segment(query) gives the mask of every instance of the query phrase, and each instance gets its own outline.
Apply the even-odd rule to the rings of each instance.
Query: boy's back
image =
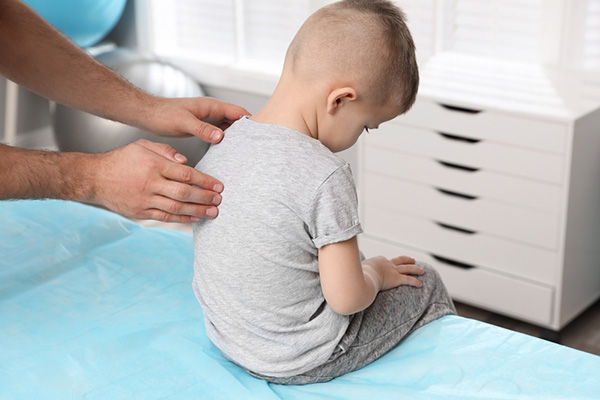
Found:
[[[235,123],[227,132],[221,144],[213,145],[196,168],[222,181],[225,189],[218,219],[200,221],[194,226],[195,256],[194,290],[204,310],[208,335],[227,357],[253,371],[270,376],[287,376],[302,373],[326,361],[331,355],[347,328],[349,317],[335,313],[324,301],[319,279],[317,249],[324,245],[349,239],[361,232],[357,211],[356,193],[349,166],[318,141],[292,129],[252,121],[245,118]]]

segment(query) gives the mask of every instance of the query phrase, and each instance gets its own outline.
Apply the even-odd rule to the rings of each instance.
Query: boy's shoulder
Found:
[[[264,160],[270,164],[282,165],[295,165],[315,171],[332,171],[348,164],[345,160],[336,155],[318,140],[290,128],[282,126],[257,122],[246,118],[242,118],[234,123],[230,128],[225,131],[225,137],[220,145],[213,146],[221,149],[221,153],[236,153],[236,157],[249,158],[258,163]]]

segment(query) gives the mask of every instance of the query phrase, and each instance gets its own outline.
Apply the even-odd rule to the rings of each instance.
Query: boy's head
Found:
[[[406,25],[404,12],[388,0],[343,0],[322,8],[309,17],[300,29],[289,47],[286,59],[293,71],[313,80],[319,76],[335,75],[346,78],[355,78],[367,85],[372,99],[382,105],[395,104],[402,113],[411,108],[415,98],[419,81],[419,77],[412,37]]]
[[[320,137],[321,141],[334,151],[342,150],[354,144],[364,127],[375,128],[381,123],[408,111],[414,102],[418,87],[419,77],[413,40],[405,22],[405,16],[399,8],[388,0],[343,0],[322,8],[309,17],[300,29],[290,45],[286,57],[282,79],[290,78],[302,85],[307,93],[316,86],[320,92],[326,94],[326,112],[321,112],[319,131],[346,129],[345,137],[335,139],[336,143],[327,143]],[[359,124],[357,115],[364,112],[364,125],[354,128],[347,120],[352,116],[355,120],[354,125]],[[334,121],[327,121],[327,114],[332,116],[337,113],[338,118]],[[341,106],[347,106],[341,113]]]

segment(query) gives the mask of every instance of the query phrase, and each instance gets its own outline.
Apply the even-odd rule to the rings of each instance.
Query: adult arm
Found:
[[[356,236],[349,240],[324,246],[318,250],[319,268],[321,284],[324,296],[330,307],[339,314],[348,315],[361,311],[370,306],[379,292],[403,285],[421,287],[421,281],[410,275],[422,275],[424,270],[414,265],[415,260],[409,257],[403,256],[390,259],[381,256],[368,259],[361,263]]]
[[[172,222],[194,222],[203,217],[215,217],[218,213],[216,206],[220,203],[222,186],[218,181],[204,174],[191,174],[196,170],[177,164],[181,161],[185,162],[185,157],[178,153],[170,146],[145,140],[138,141],[104,154],[62,153],[15,148],[0,144],[0,199],[54,198],[101,204],[116,212],[131,217]],[[196,185],[212,190],[200,190],[190,185]]]
[[[195,99],[168,99],[152,96],[132,86],[123,78],[91,57],[50,25],[25,4],[18,0],[1,0],[0,8],[0,73],[9,79],[47,98],[97,115],[141,128],[149,132],[166,136],[184,136],[195,135],[208,142],[217,143],[222,137],[222,128],[248,113],[244,108],[207,98]]]
[[[118,75],[93,59],[53,28],[27,6],[18,0],[1,0],[0,8],[0,74],[43,96],[97,115],[139,127],[151,133],[167,136],[186,136],[195,135],[208,142],[216,143],[222,139],[222,130],[248,112],[240,107],[208,98],[188,99],[167,99],[155,97],[138,90]],[[92,155],[31,151],[0,146],[0,199],[17,198],[57,198],[95,202],[131,217],[187,222],[203,217],[213,217],[218,213],[215,207],[220,201],[219,191],[223,189],[219,181],[185,165],[185,158],[169,146],[139,141],[103,155]]]

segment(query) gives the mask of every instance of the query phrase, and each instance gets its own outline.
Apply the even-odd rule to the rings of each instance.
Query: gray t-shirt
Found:
[[[356,191],[349,164],[335,155],[317,140],[289,128],[259,123],[243,118],[228,129],[222,142],[213,146],[195,168],[220,180],[225,186],[218,218],[202,220],[194,225],[194,290],[204,312],[207,335],[226,357],[253,372],[274,377],[297,375],[324,363],[329,359],[348,326],[349,317],[337,314],[325,303],[320,284],[318,268],[318,249],[325,245],[350,239],[362,231],[358,217]]]

